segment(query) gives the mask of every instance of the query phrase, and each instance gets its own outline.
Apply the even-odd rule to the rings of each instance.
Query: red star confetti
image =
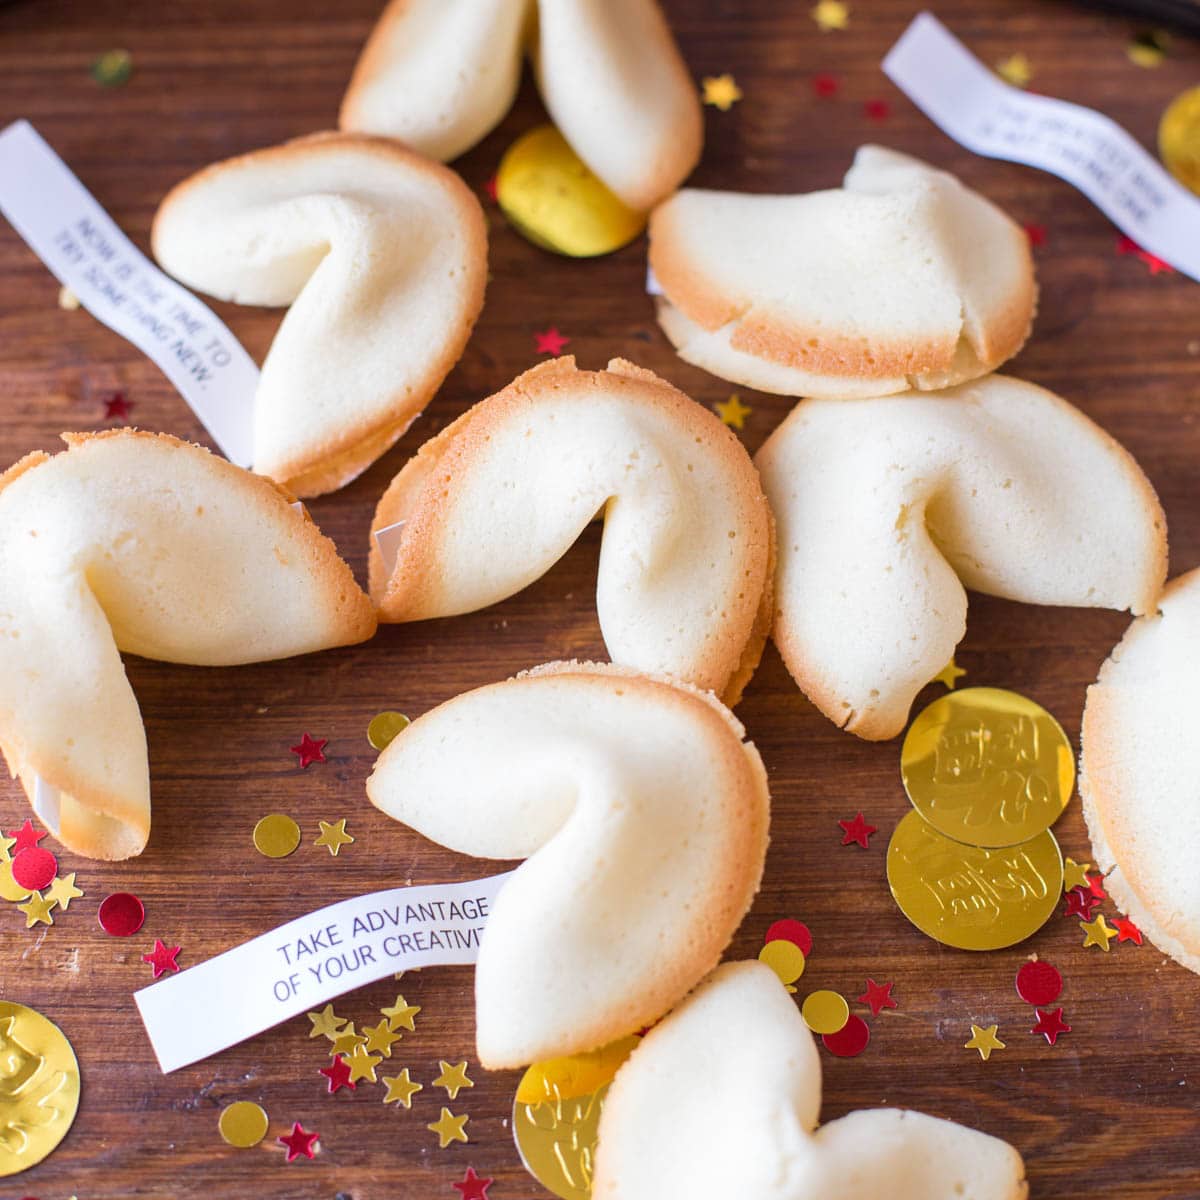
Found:
[[[489,1200],[487,1190],[493,1182],[492,1178],[482,1178],[477,1175],[473,1167],[469,1166],[462,1181],[453,1183],[452,1186],[460,1192],[462,1200]]]
[[[493,174],[483,184],[483,192],[492,203],[497,203],[498,197],[497,186],[498,188],[497,175]]]
[[[786,918],[773,923],[767,931],[764,937],[764,944],[777,940],[789,941],[796,945],[806,957],[811,953],[813,942],[812,936],[807,926],[798,920]]]
[[[534,334],[536,353],[558,356],[571,340],[559,332],[558,328],[553,326],[545,330]]]
[[[109,895],[99,906],[97,917],[102,928],[112,936],[123,937],[130,936],[139,931],[145,921],[145,912],[143,904],[137,896],[130,893],[122,892]]]
[[[314,739],[305,731],[299,744],[290,747],[290,751],[298,756],[300,768],[306,768],[313,763],[324,763],[326,759],[323,750],[329,739]]]
[[[1139,928],[1128,917],[1113,917],[1113,927],[1117,930],[1118,944],[1129,941],[1139,946],[1143,944],[1143,935]]]
[[[1025,1002],[1035,1006],[1043,1006],[1051,1004],[1061,994],[1063,983],[1061,973],[1048,962],[1038,960],[1024,963],[1017,973],[1015,981],[1016,991]]]
[[[867,991],[857,998],[858,1002],[868,1004],[874,1017],[884,1008],[897,1008],[899,1004],[891,997],[891,991],[894,985],[892,982],[878,984],[871,978],[867,978]]]
[[[1086,921],[1091,921],[1094,910],[1100,903],[1100,898],[1093,895],[1086,889],[1082,887],[1075,887],[1066,893],[1066,906],[1063,912],[1063,916],[1076,916]]]
[[[852,1014],[841,1030],[836,1033],[822,1035],[822,1040],[827,1049],[837,1057],[855,1057],[865,1049],[870,1039],[869,1025],[860,1017]]]
[[[1036,1007],[1037,1022],[1030,1032],[1036,1034],[1042,1034],[1051,1046],[1055,1045],[1059,1035],[1071,1031],[1071,1026],[1062,1019],[1063,1009],[1061,1007],[1048,1011]]]
[[[1088,875],[1088,889],[1090,893],[1097,901],[1106,898],[1107,894],[1103,888],[1103,875]]]
[[[836,76],[829,74],[818,74],[812,78],[812,89],[817,98],[828,99],[836,95],[840,87],[840,80]]]
[[[1031,247],[1037,248],[1045,245],[1047,241],[1047,231],[1045,225],[1035,224],[1025,224],[1024,229]]]
[[[1117,238],[1116,249],[1118,254],[1135,256],[1147,266],[1151,275],[1156,275],[1160,273],[1173,273],[1173,268],[1163,260],[1142,248],[1132,239],[1122,234]]]
[[[51,883],[57,875],[58,863],[52,852],[39,847],[31,847],[20,851],[13,859],[11,868],[12,876],[16,883],[30,891],[40,891]]]
[[[838,824],[842,829],[844,833],[841,845],[856,843],[864,849],[869,848],[869,838],[878,828],[870,825],[864,820],[862,813],[858,812],[852,820],[839,820]]]
[[[303,1154],[309,1160],[314,1159],[319,1139],[319,1134],[305,1131],[299,1122],[295,1122],[291,1133],[286,1136],[280,1136],[277,1141],[287,1147],[287,1162],[291,1162]]]
[[[131,402],[127,399],[123,391],[117,391],[104,399],[105,411],[104,416],[105,420],[120,419],[127,419],[133,406]]]
[[[47,835],[45,831],[38,831],[32,826],[31,821],[27,818],[22,826],[12,834],[13,842],[11,849],[14,856],[23,850],[37,847],[39,842]]]
[[[351,1090],[356,1090],[357,1084],[351,1078],[350,1068],[344,1057],[338,1053],[334,1058],[330,1066],[319,1068],[319,1073],[328,1079],[328,1092],[334,1095],[341,1087],[346,1087]]]
[[[868,99],[863,105],[863,113],[869,120],[880,122],[887,120],[891,114],[891,105],[886,99]]]
[[[142,955],[142,961],[152,965],[154,979],[158,978],[167,971],[177,972],[181,970],[175,960],[181,949],[180,946],[167,947],[161,940],[156,938],[154,950],[150,953]]]

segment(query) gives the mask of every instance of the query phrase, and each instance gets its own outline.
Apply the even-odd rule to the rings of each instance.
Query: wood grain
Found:
[[[518,1165],[507,1122],[517,1074],[484,1075],[450,1107],[470,1113],[471,1144],[440,1152],[427,1129],[444,1097],[429,1086],[439,1059],[473,1058],[470,969],[429,970],[399,985],[424,1011],[393,1059],[425,1084],[410,1113],[380,1104],[382,1088],[326,1096],[304,1017],[169,1078],[159,1073],[129,997],[150,975],[140,958],[156,936],[182,945],[181,964],[193,964],[319,904],[402,882],[468,878],[482,870],[379,816],[365,801],[369,717],[387,707],[416,715],[458,692],[554,657],[603,655],[592,602],[598,535],[595,526],[549,575],[504,605],[454,620],[387,628],[369,645],[283,663],[215,671],[129,661],[150,741],[155,828],[144,856],[111,866],[62,856],[88,893],[52,929],[26,932],[16,910],[0,912],[1,993],[44,1010],[68,1032],[83,1065],[83,1104],[70,1138],[41,1166],[0,1187],[0,1196],[408,1200],[451,1196],[468,1163],[495,1179],[494,1200],[544,1196]],[[1195,1088],[1200,1081],[1200,982],[1148,946],[1083,951],[1076,922],[1057,918],[1021,949],[976,956],[940,948],[909,927],[888,896],[883,867],[888,835],[908,807],[898,780],[898,744],[868,745],[837,731],[804,700],[771,650],[739,709],[771,772],[775,818],[765,886],[730,955],[752,955],[775,917],[802,916],[817,938],[803,985],[859,994],[867,976],[894,981],[900,1008],[874,1020],[872,1045],[856,1060],[825,1059],[825,1118],[877,1103],[906,1104],[1008,1137],[1026,1155],[1035,1197],[1200,1197]],[[1114,253],[1115,231],[1087,201],[1053,177],[967,155],[937,131],[882,78],[877,63],[914,12],[898,0],[852,0],[849,31],[820,35],[803,1],[671,0],[667,6],[694,76],[733,71],[746,99],[727,115],[706,109],[707,144],[697,184],[786,192],[836,184],[858,143],[875,139],[949,167],[1048,237],[1037,253],[1043,299],[1036,334],[1012,369],[1071,398],[1134,451],[1160,492],[1170,523],[1174,573],[1200,564],[1200,290]],[[176,180],[214,159],[329,126],[377,0],[201,0],[166,6],[139,0],[29,0],[0,8],[0,123],[28,116],[143,248],[157,201]],[[523,242],[490,207],[492,284],[477,333],[434,404],[399,446],[352,485],[311,508],[362,578],[371,509],[388,480],[425,437],[535,361],[532,332],[555,323],[585,367],[619,354],[656,370],[708,404],[732,389],[677,359],[656,327],[643,287],[644,245],[592,263],[556,259]],[[123,388],[139,425],[205,441],[198,423],[152,364],[84,313],[57,309],[57,285],[8,227],[0,225],[0,465],[54,441],[61,430],[101,427],[103,394]],[[1126,57],[1127,23],[1080,7],[1023,0],[946,0],[938,13],[988,63],[1020,50],[1033,61],[1035,88],[1105,110],[1150,146],[1161,108],[1198,76],[1200,50],[1181,38],[1158,70],[1141,70]],[[1085,688],[1127,622],[1120,614],[1031,608],[975,596],[959,660],[970,683],[1012,686],[1047,705],[1076,739]],[[234,1098],[260,1099],[272,1117],[271,1139],[297,1119],[323,1135],[319,1158],[286,1166],[275,1143],[234,1152],[216,1134],[219,1108]],[[1053,1049],[1027,1032],[1032,1014],[1012,990],[1016,966],[1035,951],[1063,969],[1069,1033]],[[529,82],[501,127],[457,165],[479,189],[514,136],[544,118]],[[272,809],[292,813],[304,826],[306,843],[292,859],[269,863],[250,845],[253,823]],[[126,943],[103,935],[93,916],[100,899],[119,888],[138,892],[150,914],[143,932]],[[279,314],[221,305],[221,315],[256,356],[268,347]],[[91,60],[113,46],[131,50],[136,69],[127,87],[102,91],[88,77]],[[753,450],[788,411],[787,400],[742,392],[753,411],[743,436]],[[335,861],[311,843],[318,820],[346,816],[357,841]],[[337,1008],[362,1024],[395,995],[391,981],[348,995]],[[962,1047],[972,1022],[997,1023],[1008,1047],[986,1064]],[[880,829],[868,851],[840,846],[836,820],[860,810]],[[301,772],[287,749],[304,730],[329,738],[329,763]],[[1077,801],[1058,826],[1066,853],[1088,857]],[[0,782],[0,823],[8,828],[28,812],[17,786]],[[839,96],[819,101],[809,83],[818,71],[839,76]],[[862,108],[873,97],[891,102],[890,118],[872,123]]]

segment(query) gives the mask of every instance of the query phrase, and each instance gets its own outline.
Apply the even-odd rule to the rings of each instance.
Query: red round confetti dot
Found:
[[[1061,994],[1063,983],[1061,973],[1052,965],[1044,960],[1024,963],[1016,974],[1015,989],[1024,1001],[1034,1006],[1047,1006]]]
[[[40,847],[30,847],[20,851],[12,861],[12,877],[19,885],[32,891],[39,891],[49,885],[57,875],[58,863],[53,853]]]
[[[860,1016],[852,1014],[838,1033],[822,1035],[822,1040],[827,1049],[837,1057],[854,1057],[861,1053],[870,1041],[870,1028]]]
[[[101,904],[98,911],[98,920],[103,929],[112,936],[123,937],[131,936],[139,931],[145,921],[145,909],[139,898],[131,893],[120,892],[109,895]]]
[[[774,940],[784,940],[795,944],[807,958],[811,952],[813,943],[812,936],[807,926],[801,921],[789,918],[785,918],[775,922],[767,931],[764,940],[764,944]]]

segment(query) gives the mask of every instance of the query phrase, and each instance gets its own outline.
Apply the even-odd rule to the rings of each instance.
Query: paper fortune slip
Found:
[[[253,404],[259,377],[259,368],[231,332],[207,306],[149,262],[29,123],[20,119],[0,132],[0,211],[61,283],[70,289],[92,315],[139,348],[158,365],[188,403],[226,457],[241,467],[253,465]]]
[[[290,922],[207,961],[137,991],[134,997],[162,1071],[167,1074],[247,1039],[297,1014],[321,1007],[338,996],[401,971],[440,965],[475,963],[491,906],[511,872],[472,881],[388,889],[333,904]]]

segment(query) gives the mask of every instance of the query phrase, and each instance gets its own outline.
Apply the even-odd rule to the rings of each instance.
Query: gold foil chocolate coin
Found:
[[[0,1001],[0,1139],[0,1177],[15,1175],[44,1160],[63,1140],[75,1119],[80,1095],[79,1067],[72,1048],[62,1031],[39,1012],[20,1004]]]
[[[588,1200],[591,1194],[595,1146],[603,1101],[614,1075],[641,1039],[631,1035],[590,1053],[565,1057],[534,1064],[525,1073],[514,1097],[513,1120],[514,1139],[522,1161],[529,1173],[560,1200]]]
[[[1159,124],[1158,135],[1159,152],[1165,166],[1176,179],[1194,193],[1200,194],[1200,84],[1180,94],[1165,110]]]
[[[1059,723],[1040,705],[1012,691],[980,687],[954,691],[936,699],[917,716],[907,732],[901,754],[901,775],[911,803],[930,825],[947,836],[972,846],[999,847],[1023,843],[1051,826],[1065,809],[1074,788],[1075,762],[1069,742]]]
[[[1049,829],[1016,846],[989,848],[964,845],[937,832],[915,811],[903,817],[892,836],[887,855],[888,883],[894,898],[907,919],[928,936],[946,945],[967,950],[993,950],[1015,945],[1035,933],[1053,914],[1062,891],[1063,863],[1058,843]]]
[[[496,198],[506,217],[524,237],[541,247],[569,257],[591,257],[611,253],[635,239],[646,225],[646,215],[628,208],[590,171],[555,127],[547,124],[530,131],[513,143],[501,160],[496,179]]]

